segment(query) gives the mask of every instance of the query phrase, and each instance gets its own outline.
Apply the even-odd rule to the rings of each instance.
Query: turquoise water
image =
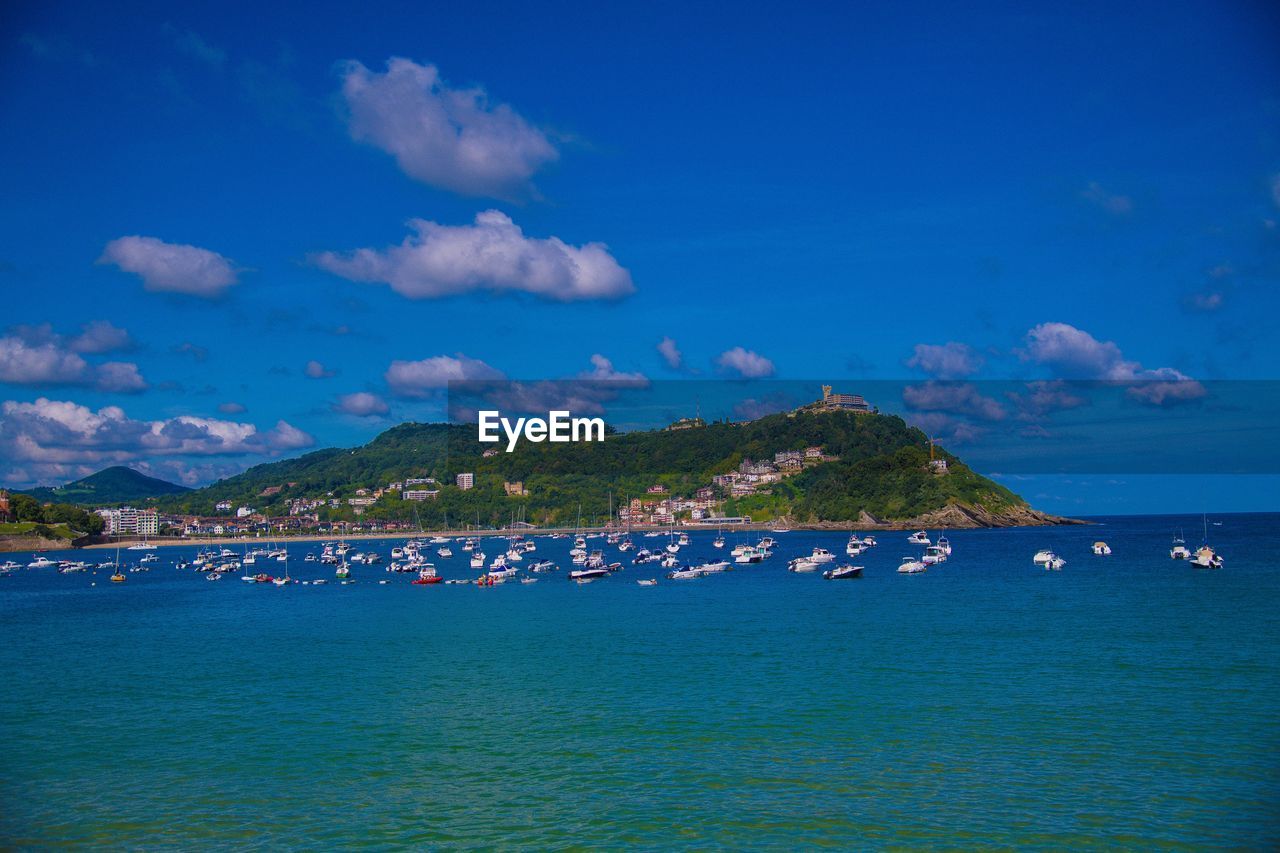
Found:
[[[1196,545],[1199,518],[1109,518],[1099,527],[952,532],[952,561],[916,577],[896,574],[906,534],[882,533],[861,580],[836,582],[785,572],[785,561],[819,544],[843,555],[843,534],[783,533],[774,559],[717,576],[639,588],[635,579],[665,575],[654,563],[582,587],[566,581],[568,541],[539,539],[536,557],[557,560],[562,570],[530,585],[412,587],[407,576],[356,566],[354,586],[215,584],[170,564],[193,549],[160,549],[160,567],[113,586],[104,577],[25,569],[0,581],[3,703],[0,718],[0,837],[7,845],[84,843],[143,846],[465,845],[706,847],[1068,845],[1274,848],[1280,841],[1280,625],[1280,515],[1223,516],[1209,534],[1227,561],[1223,571],[1201,571],[1167,557],[1171,533],[1182,525]],[[1032,553],[1047,545],[1069,560],[1059,574],[1032,567]],[[459,552],[436,563],[447,577],[473,577]],[[698,533],[682,557],[710,558],[712,533]],[[331,576],[331,567],[293,560],[294,577]],[[1088,545],[1102,537],[1115,555],[1094,558]]]

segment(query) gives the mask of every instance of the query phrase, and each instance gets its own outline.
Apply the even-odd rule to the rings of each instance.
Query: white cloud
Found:
[[[141,375],[136,364],[123,362],[108,362],[97,367],[94,373],[94,387],[98,390],[106,392],[123,393],[139,393],[147,389],[148,385]]]
[[[453,89],[443,82],[435,65],[420,65],[405,58],[391,58],[384,73],[376,73],[354,60],[343,67],[341,92],[347,108],[350,134],[354,140],[369,143],[393,155],[402,171],[421,182],[461,194],[510,200],[537,195],[530,179],[540,169],[558,158],[557,150],[549,138],[505,104],[490,105],[481,88]]]
[[[909,408],[917,411],[940,412],[966,416],[989,421],[1003,420],[1007,413],[1003,406],[995,399],[982,395],[974,385],[969,383],[939,382],[932,380],[919,385],[909,385],[903,388],[903,401]]]
[[[336,375],[336,371],[327,369],[322,363],[316,360],[309,360],[304,369],[304,373],[308,378],[317,379],[329,378]]]
[[[435,391],[447,387],[449,382],[473,380],[497,380],[505,378],[503,373],[481,361],[459,353],[454,356],[437,356],[415,361],[396,360],[392,362],[383,377],[394,394],[406,397],[424,397]]]
[[[0,382],[32,386],[72,385],[95,388],[104,392],[137,393],[148,388],[135,363],[109,362],[99,365],[92,365],[71,349],[79,344],[85,353],[103,346],[103,340],[94,337],[101,334],[86,326],[83,335],[68,341],[57,335],[47,324],[39,327],[18,327],[7,335],[0,337]],[[107,337],[118,343],[120,339],[113,334],[122,331],[111,327]]]
[[[326,252],[313,256],[312,261],[325,270],[356,282],[385,283],[398,293],[412,299],[438,298],[483,290],[494,292],[523,292],[558,301],[620,298],[635,291],[630,274],[612,257],[603,243],[589,243],[576,247],[555,238],[527,238],[508,216],[494,209],[478,213],[472,226],[448,226],[417,218],[409,223],[414,232],[399,245],[380,250],[365,248],[346,254]]]
[[[31,403],[7,401],[0,405],[0,458],[10,464],[100,465],[125,463],[156,457],[261,455],[310,446],[315,442],[308,434],[281,420],[266,432],[249,423],[190,416],[150,421],[129,418],[121,407],[108,406],[95,411],[74,402],[41,398]]]
[[[592,370],[580,372],[577,377],[580,380],[647,384],[647,378],[640,372],[630,373],[616,371],[610,359],[598,353],[592,355],[590,359],[592,366]]]
[[[0,337],[0,382],[30,385],[83,384],[89,368],[87,362],[77,354],[69,352],[52,342],[31,343],[16,335]]]
[[[668,336],[664,336],[660,343],[656,346],[659,352],[668,366],[674,369],[680,369],[683,363],[682,354],[678,348],[675,340]]]
[[[967,344],[955,342],[949,342],[942,345],[918,344],[914,347],[913,356],[906,361],[907,366],[915,368],[940,379],[965,378],[974,374],[981,368],[984,362],[983,358]]]
[[[340,396],[333,405],[333,410],[340,413],[361,417],[384,415],[389,412],[389,406],[382,398],[375,394],[367,392],[357,392]]]
[[[93,321],[83,326],[80,334],[68,341],[68,348],[74,352],[92,354],[102,354],[130,349],[134,345],[127,330],[117,327],[107,321]]]
[[[141,277],[145,288],[150,291],[179,293],[207,298],[220,297],[229,288],[237,283],[238,271],[232,261],[213,251],[189,245],[167,243],[153,237],[127,236],[109,242],[99,260]]]
[[[771,376],[775,371],[775,366],[769,359],[739,346],[720,354],[715,362],[721,369],[736,373],[745,378],[759,378]]]
[[[1100,341],[1087,332],[1065,323],[1046,322],[1029,329],[1025,339],[1026,347],[1020,355],[1024,359],[1047,366],[1061,377],[1135,383],[1127,392],[1132,399],[1155,405],[1198,399],[1208,392],[1199,382],[1173,368],[1145,368],[1138,362],[1126,359],[1118,345],[1110,341]]]

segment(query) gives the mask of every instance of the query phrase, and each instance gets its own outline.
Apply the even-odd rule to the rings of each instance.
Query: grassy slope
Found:
[[[533,521],[573,523],[580,504],[586,517],[603,515],[610,498],[641,496],[656,482],[667,486],[670,494],[690,494],[716,474],[734,470],[743,459],[770,459],[775,452],[818,445],[841,460],[812,467],[774,487],[774,494],[731,502],[726,509],[775,515],[788,512],[803,520],[848,520],[865,511],[884,518],[906,518],[956,502],[978,504],[992,510],[1025,505],[1014,493],[971,471],[954,456],[938,451],[951,465],[945,477],[929,473],[927,437],[896,416],[839,413],[776,415],[743,424],[713,424],[697,430],[639,432],[610,436],[604,443],[550,444],[522,443],[516,451],[484,458],[473,426],[402,423],[361,448],[322,450],[291,460],[261,465],[202,490],[162,500],[162,505],[208,513],[223,499],[278,513],[290,496],[350,495],[359,486],[374,488],[411,476],[433,476],[445,485],[440,500],[413,505],[385,499],[370,514],[410,519],[417,510],[425,523],[435,523],[447,512],[454,521],[504,522],[515,507],[522,507]],[[463,471],[476,472],[477,488],[465,493],[452,488],[454,474]],[[528,499],[505,498],[502,482],[519,480],[531,491]],[[286,486],[278,495],[266,499],[259,495],[268,486]]]

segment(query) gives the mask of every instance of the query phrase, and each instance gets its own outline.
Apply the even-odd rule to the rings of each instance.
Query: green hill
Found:
[[[482,456],[492,445],[478,443],[474,425],[406,423],[388,430],[361,448],[320,450],[295,459],[260,465],[203,489],[163,499],[160,505],[173,510],[212,514],[216,502],[227,500],[281,516],[292,498],[340,498],[342,508],[321,510],[322,518],[352,518],[345,500],[359,488],[376,489],[412,477],[433,477],[441,489],[437,499],[410,503],[389,492],[366,511],[364,518],[419,519],[426,526],[440,525],[446,517],[460,523],[503,524],[515,513],[539,524],[574,524],[580,507],[584,521],[604,519],[609,502],[645,496],[649,486],[664,485],[667,495],[693,496],[694,490],[711,485],[711,477],[736,470],[744,460],[771,460],[776,452],[817,446],[834,459],[812,464],[753,495],[726,501],[726,515],[749,514],[759,519],[788,516],[801,523],[843,522],[871,516],[888,520],[911,519],[946,510],[961,510],[976,523],[1025,523],[1016,519],[1038,516],[1016,494],[967,468],[955,455],[936,451],[949,465],[945,474],[930,470],[928,438],[896,416],[842,412],[776,414],[743,424],[717,423],[691,429],[610,434],[604,442],[556,444],[521,442],[514,452]],[[453,485],[458,472],[474,472],[475,488],[464,492]],[[520,481],[528,495],[509,498],[503,484]]]
[[[181,494],[192,490],[186,487],[144,475],[128,467],[114,466],[61,487],[32,489],[27,493],[39,501],[85,505],[100,505],[141,501],[149,498]]]

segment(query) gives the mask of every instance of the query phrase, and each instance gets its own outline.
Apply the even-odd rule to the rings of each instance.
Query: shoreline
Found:
[[[541,528],[522,530],[505,529],[404,531],[349,534],[306,534],[281,536],[227,537],[185,537],[170,539],[151,538],[146,541],[158,548],[169,547],[192,547],[245,545],[270,542],[285,546],[292,542],[307,543],[344,540],[353,541],[407,539],[443,536],[452,539],[505,537],[517,534],[528,536],[543,536],[553,534],[603,535],[611,532],[640,534],[672,530],[685,533],[696,531],[755,532],[765,534],[782,529],[789,531],[848,532],[872,533],[927,529],[951,530],[974,529],[1003,529],[1033,527],[1086,525],[1093,523],[1084,520],[1051,516],[1042,516],[1023,523],[995,524],[925,524],[918,520],[899,522],[825,522],[790,525],[781,523],[722,526],[708,525],[646,526],[623,529],[602,527],[578,528]],[[89,550],[124,548],[143,542],[141,538],[68,547]]]

